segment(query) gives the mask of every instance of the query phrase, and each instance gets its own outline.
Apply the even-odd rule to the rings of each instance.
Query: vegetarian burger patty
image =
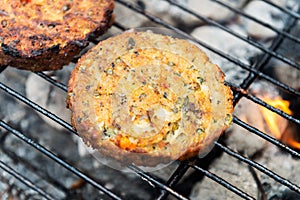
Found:
[[[185,159],[198,154],[206,154],[211,147],[213,143],[230,124],[233,109],[232,102],[232,94],[230,88],[224,85],[224,75],[218,66],[211,63],[206,56],[197,46],[186,40],[178,39],[150,32],[140,32],[128,31],[101,42],[82,57],[73,71],[70,78],[67,104],[72,114],[72,123],[84,141],[102,154],[113,158],[125,164],[133,163],[144,166],[151,166],[177,159]]]
[[[89,38],[98,36],[106,31],[110,23],[114,6],[113,0],[55,0],[3,0],[0,5],[0,42],[1,46],[0,51],[0,65],[4,66],[8,65],[22,69],[26,69],[34,71],[51,70],[59,69],[65,64],[69,63],[75,55],[79,53],[81,49],[87,46]]]

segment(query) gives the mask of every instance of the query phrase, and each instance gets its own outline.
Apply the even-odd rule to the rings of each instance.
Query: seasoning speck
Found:
[[[128,41],[127,46],[127,50],[130,50],[134,48],[135,44],[135,42],[133,38],[129,38]]]
[[[167,64],[170,66],[175,66],[175,63],[171,61],[170,60]]]
[[[202,128],[197,128],[196,131],[197,134],[201,134],[205,132],[206,131]]]
[[[147,94],[143,93],[142,92],[139,96],[140,101],[144,100],[143,99],[147,97]]]
[[[65,12],[69,10],[70,9],[70,5],[66,4],[68,5],[64,5],[62,8],[63,11]]]
[[[166,98],[168,97],[167,93],[165,92],[164,91],[163,97]]]
[[[201,84],[205,81],[202,77],[197,77],[198,82]]]
[[[113,70],[111,69],[107,69],[106,72],[106,74],[111,75],[113,74]]]

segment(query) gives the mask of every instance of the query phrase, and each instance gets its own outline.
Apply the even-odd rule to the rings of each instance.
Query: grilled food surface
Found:
[[[0,5],[0,41],[1,45],[0,54],[0,65],[10,65],[22,69],[26,69],[34,71],[51,70],[58,69],[65,65],[88,44],[88,39],[98,36],[106,31],[110,24],[112,13],[114,6],[113,0],[44,0],[3,0]]]
[[[102,154],[111,157],[125,164],[133,163],[144,166],[152,166],[178,159],[185,159],[198,154],[203,155],[209,151],[213,143],[230,124],[233,109],[232,102],[232,94],[230,88],[224,85],[224,75],[218,66],[211,63],[203,52],[195,45],[188,41],[150,32],[140,32],[128,31],[101,42],[82,57],[73,71],[69,82],[68,105],[72,112],[72,124],[86,143],[96,149]]]

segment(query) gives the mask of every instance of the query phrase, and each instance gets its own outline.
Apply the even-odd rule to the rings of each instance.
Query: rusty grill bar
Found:
[[[300,98],[300,92],[262,72],[263,67],[268,63],[271,58],[275,58],[297,69],[300,69],[299,63],[276,52],[277,49],[285,38],[290,39],[299,45],[300,39],[289,33],[292,27],[299,21],[300,17],[299,10],[297,12],[281,7],[270,1],[264,0],[263,1],[287,14],[289,19],[283,30],[279,29],[248,15],[242,11],[231,6],[219,0],[212,1],[237,14],[243,16],[264,26],[276,32],[278,35],[273,41],[271,47],[267,48],[250,38],[242,36],[234,32],[225,26],[213,20],[195,13],[189,9],[177,3],[173,0],[165,0],[171,4],[207,23],[217,27],[259,49],[265,54],[253,65],[245,64],[238,59],[211,46],[211,45],[196,39],[187,33],[173,26],[143,9],[139,5],[123,0],[116,0],[116,2],[147,18],[158,25],[168,28],[196,42],[203,47],[208,49],[218,55],[249,72],[249,76],[238,86],[228,82],[228,84],[235,93],[234,99],[235,105],[243,96],[255,103],[265,107],[275,113],[294,123],[300,125],[300,120],[270,105],[254,95],[248,94],[246,90],[248,89],[257,77],[264,79],[270,83]],[[155,199],[166,199],[169,194],[179,199],[189,199],[174,189],[174,188],[188,170],[191,168],[201,173],[244,199],[255,199],[255,198],[220,177],[216,174],[212,173],[199,165],[200,159],[196,158],[194,159],[180,163],[175,171],[169,178],[167,182],[163,182],[155,177],[151,173],[147,173],[135,166],[129,166],[128,168],[144,181],[160,192]],[[5,130],[11,133],[43,154],[96,188],[112,199],[122,199],[121,195],[116,193],[97,181],[93,177],[70,164],[42,145],[28,137],[21,131],[0,119],[0,126]],[[265,174],[281,184],[300,194],[300,187],[294,183],[270,170],[264,166],[238,153],[218,141],[215,143],[217,148],[234,158]],[[15,90],[0,82],[0,89],[7,94],[27,105],[31,108],[46,116],[60,125],[73,134],[77,135],[77,132],[66,122],[53,113],[33,102]],[[233,123],[238,125],[275,145],[294,157],[300,160],[300,153],[296,151],[279,141],[234,116]],[[53,194],[49,194],[12,168],[0,160],[0,168],[26,185],[35,191],[42,197],[46,199],[54,199]],[[67,86],[59,82],[42,72],[38,72],[37,75],[67,93]],[[118,22],[115,22],[114,27],[124,31],[130,27],[125,27]],[[4,132],[0,130],[0,145],[5,136]],[[1,67],[0,73],[6,70],[6,67]]]

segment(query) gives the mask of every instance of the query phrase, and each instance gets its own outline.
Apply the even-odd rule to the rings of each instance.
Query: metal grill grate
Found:
[[[134,14],[143,16],[156,25],[168,28],[196,42],[201,46],[211,51],[236,66],[249,72],[248,76],[244,78],[241,84],[237,85],[231,82],[226,82],[234,92],[234,102],[237,106],[240,99],[245,98],[270,110],[295,124],[300,125],[300,120],[270,105],[258,97],[246,91],[254,82],[257,78],[262,79],[286,92],[300,98],[300,92],[294,88],[270,76],[264,72],[264,67],[274,58],[296,69],[300,70],[300,65],[297,61],[287,57],[277,51],[282,42],[287,38],[295,43],[295,45],[300,45],[300,38],[290,33],[291,29],[295,27],[297,23],[300,23],[300,16],[299,12],[291,9],[279,6],[272,1],[262,0],[271,7],[275,7],[287,15],[286,24],[282,30],[243,12],[243,11],[221,1],[215,0],[213,2],[222,6],[225,11],[227,9],[236,15],[245,17],[274,31],[277,35],[272,41],[269,47],[264,46],[256,40],[233,31],[224,24],[201,15],[180,4],[173,0],[165,0],[167,2],[188,14],[197,18],[205,23],[216,27],[247,43],[263,52],[252,64],[248,64],[220,50],[215,48],[209,44],[195,38],[186,32],[155,16],[141,6],[138,0],[136,4],[132,1],[120,0],[115,1],[120,6],[132,10]],[[188,197],[175,187],[178,183],[189,170],[195,170],[236,194],[244,199],[256,199],[238,186],[225,180],[217,174],[210,172],[203,164],[201,159],[195,158],[188,161],[179,163],[176,169],[168,178],[166,182],[158,178],[151,173],[147,173],[135,166],[129,166],[129,169],[141,178],[142,182],[151,185],[156,192],[155,199],[166,199],[170,195],[178,199],[188,199]],[[4,144],[7,133],[12,134],[18,138],[34,148],[44,155],[48,157],[58,164],[83,180],[105,194],[103,198],[108,197],[114,199],[122,199],[124,195],[107,187],[104,180],[97,180],[88,172],[84,172],[76,167],[65,158],[63,159],[48,148],[28,136],[18,126],[14,126],[0,118],[0,145]],[[270,177],[279,183],[300,195],[300,186],[270,170],[265,166],[231,149],[221,142],[216,141],[214,146],[221,151]],[[49,118],[73,134],[78,135],[70,124],[59,118],[56,114],[51,112],[25,97],[22,93],[0,81],[0,88],[4,94],[16,99],[25,104],[30,108]],[[247,123],[234,115],[233,123],[257,135],[267,141],[280,148],[297,159],[300,159],[300,153],[287,146],[281,142]],[[50,194],[45,190],[26,177],[17,172],[18,171],[0,160],[0,168],[26,185],[41,196],[38,196],[46,199],[56,199],[55,194]],[[51,77],[43,72],[35,73],[55,87],[67,92],[67,86]],[[116,21],[112,27],[122,31],[131,28],[123,25],[121,21]],[[64,191],[68,194],[68,189],[58,183],[54,178],[53,182]],[[0,73],[4,72],[9,68],[5,67],[1,67]]]

